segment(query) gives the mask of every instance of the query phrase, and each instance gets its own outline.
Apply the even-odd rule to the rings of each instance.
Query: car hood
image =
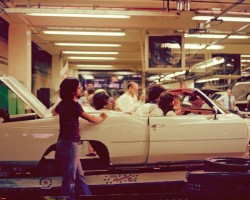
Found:
[[[0,81],[2,81],[7,86],[19,97],[41,118],[43,118],[45,114],[46,110],[46,108],[27,88],[14,78],[10,76],[0,76]]]

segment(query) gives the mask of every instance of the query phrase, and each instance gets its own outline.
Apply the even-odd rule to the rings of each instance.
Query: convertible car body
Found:
[[[100,124],[91,124],[80,118],[81,138],[85,141],[90,141],[100,158],[105,160],[110,165],[143,165],[187,161],[204,160],[205,158],[219,156],[231,156],[244,157],[248,156],[249,130],[249,125],[247,121],[234,114],[225,111],[211,100],[203,93],[196,89],[180,89],[178,90],[168,90],[172,93],[180,100],[180,115],[164,117],[139,117],[119,112],[108,112],[109,118]],[[0,119],[0,165],[16,166],[17,165],[35,166],[41,163],[47,155],[54,151],[59,131],[59,121],[58,117],[53,117],[50,112],[38,99],[13,77],[5,76],[0,76],[0,93],[2,112]],[[191,102],[191,96],[195,96],[200,103],[200,107],[198,107]],[[99,111],[95,111],[91,114],[96,115]],[[10,116],[5,112],[8,109]]]

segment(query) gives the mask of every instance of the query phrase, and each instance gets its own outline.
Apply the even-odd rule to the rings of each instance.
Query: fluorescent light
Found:
[[[106,70],[111,69],[109,70],[113,70],[116,68],[112,65],[103,65],[99,64],[101,65],[97,65],[89,64],[90,65],[86,64],[77,64],[73,66],[76,66],[74,67],[80,70],[83,69],[83,70],[88,69],[93,70],[91,69],[100,70]]]
[[[187,38],[203,38],[218,39],[222,39],[227,37],[227,36],[226,34],[185,34],[184,37]],[[250,38],[250,36],[244,35],[231,35],[229,36],[228,37],[228,39],[246,39]]]
[[[86,79],[91,80],[89,79],[93,80],[94,78],[94,76],[92,75],[83,75],[83,78]]]
[[[209,45],[205,48],[208,50],[220,50],[225,48],[225,46],[219,45]]]
[[[114,57],[83,57],[72,56],[68,57],[68,59],[83,60],[116,60],[116,58]]]
[[[98,36],[125,36],[125,33],[123,32],[105,32],[101,31],[103,32],[91,31],[58,31],[47,30],[43,31],[44,34],[48,34],[63,35],[84,35],[89,36],[87,35]]]
[[[250,18],[242,17],[219,17],[215,19],[220,20],[227,22],[250,22]],[[213,17],[215,16],[195,16],[191,19],[194,20],[198,20],[207,21],[215,18]]]
[[[100,15],[96,14],[75,14],[59,13],[27,13],[26,15],[32,16],[47,17],[77,17],[94,18],[104,18],[121,19],[126,19],[131,17],[127,15],[106,15],[102,14],[104,15],[98,14]]]
[[[91,67],[95,68],[98,67],[96,68],[100,67],[107,68],[105,67],[110,68],[115,67],[112,65],[98,65],[88,64],[90,65],[86,64],[77,64],[74,66],[81,67]]]
[[[146,79],[150,81],[158,80],[160,77],[159,75],[154,75],[149,77]]]
[[[226,46],[218,45],[210,45],[208,46],[204,44],[184,44],[184,48],[187,49],[205,49],[206,46],[206,49],[210,49],[217,50],[224,49],[225,47]],[[180,47],[178,44],[174,44],[172,43],[171,45],[167,45],[171,43],[167,43],[166,47],[173,49],[180,49]]]
[[[200,79],[194,82],[199,83],[200,83],[212,81],[220,80],[220,78],[203,78],[205,79]]]
[[[250,57],[250,55],[241,55],[241,57]]]
[[[81,46],[96,47],[119,47],[122,45],[120,44],[106,44],[90,43],[54,43],[55,45],[60,46]]]
[[[105,52],[91,51],[62,51],[63,54],[93,54],[106,55],[104,54],[109,55],[116,55],[120,53],[118,52]]]
[[[202,62],[196,64],[191,67],[193,69],[203,69],[205,68],[214,66],[225,62],[225,59],[219,56],[217,57],[215,57]]]
[[[185,34],[184,37],[187,38],[210,38],[221,39],[226,37],[226,35],[220,34]]]
[[[246,63],[250,62],[250,60],[241,60],[241,62],[248,62]]]
[[[128,10],[125,8],[105,9],[98,9],[98,7],[95,8],[97,9],[94,9],[74,8],[71,9],[66,7],[62,8],[51,8],[42,6],[44,7],[42,8],[28,8],[30,7],[24,8],[5,8],[3,9],[5,13],[20,14],[40,13],[59,14],[80,14],[97,16],[102,15],[106,15],[112,17],[124,15],[127,16],[148,16],[169,17],[177,17],[178,15],[177,13],[171,12],[160,12],[156,10],[152,11],[144,10]]]
[[[231,35],[227,38],[232,39],[249,39],[250,37],[250,36],[244,35]]]
[[[183,75],[187,72],[184,70],[183,71],[172,73],[165,75],[162,79],[161,77],[160,81],[171,80],[173,78],[177,76]]]

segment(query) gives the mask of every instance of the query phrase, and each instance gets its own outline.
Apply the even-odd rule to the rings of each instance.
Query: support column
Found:
[[[52,96],[51,102],[54,103],[55,103],[55,99],[54,101],[53,97],[58,96],[59,88],[60,84],[62,80],[60,73],[60,72],[63,67],[63,59],[58,55],[53,55],[52,58],[52,69],[51,86],[51,98]]]
[[[72,68],[73,72],[73,77],[78,78],[78,69],[76,69]]]
[[[15,77],[20,82],[31,91],[32,77],[31,55],[31,28],[25,24],[19,22],[17,23],[10,23],[9,29],[8,50],[8,58],[9,62],[8,69],[8,75]]]

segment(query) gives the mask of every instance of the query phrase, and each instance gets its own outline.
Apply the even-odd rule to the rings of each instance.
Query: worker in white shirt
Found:
[[[135,82],[129,82],[127,87],[127,91],[119,97],[118,98],[116,101],[115,106],[116,104],[116,109],[117,111],[121,111],[127,113],[133,113],[135,110],[135,104],[137,103],[138,99],[138,93],[139,87],[137,83]]]
[[[225,109],[230,110],[235,110],[235,106],[236,100],[234,96],[232,95],[232,91],[233,90],[229,89],[227,90],[227,94],[217,99],[217,101],[221,103],[224,107]]]

